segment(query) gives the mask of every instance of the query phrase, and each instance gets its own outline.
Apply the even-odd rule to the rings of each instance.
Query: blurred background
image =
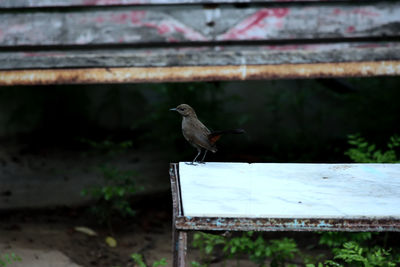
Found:
[[[216,130],[240,127],[246,129],[247,134],[222,137],[218,144],[219,152],[208,155],[207,161],[244,162],[317,162],[340,163],[357,161],[380,161],[371,154],[377,151],[387,156],[382,160],[399,161],[398,157],[385,154],[392,137],[400,132],[400,89],[400,78],[395,77],[369,78],[192,83],[31,86],[0,87],[0,134],[1,140],[0,159],[1,167],[0,208],[3,220],[3,244],[12,243],[8,249],[12,252],[15,242],[40,242],[41,246],[62,247],[61,251],[83,266],[109,266],[114,262],[127,266],[134,266],[134,262],[124,255],[137,251],[145,255],[148,262],[164,257],[171,263],[170,239],[171,201],[168,170],[170,162],[191,161],[197,152],[184,139],[181,132],[181,116],[168,110],[182,103],[190,104],[196,111],[199,118],[211,129]],[[75,226],[86,225],[119,242],[118,250],[107,249],[106,242],[77,234]],[[309,234],[297,234],[300,240],[317,238]],[[29,252],[19,251],[21,258],[29,258]],[[90,251],[81,254],[72,248],[78,244],[79,251]],[[51,237],[45,234],[53,228]]]
[[[192,160],[197,152],[181,135],[181,115],[168,110],[184,103],[191,105],[202,122],[212,130],[243,128],[247,134],[224,136],[218,141],[218,153],[208,153],[206,162],[362,163],[400,163],[400,63],[400,1],[196,0],[0,0],[0,146],[0,266],[59,267],[99,266],[103,267],[172,266],[172,210],[169,168],[170,163]],[[321,267],[331,266],[394,267],[400,265],[399,233],[300,233],[290,232],[268,233],[196,233],[189,234],[189,262],[192,267],[222,266]],[[361,78],[319,78],[344,76]]]

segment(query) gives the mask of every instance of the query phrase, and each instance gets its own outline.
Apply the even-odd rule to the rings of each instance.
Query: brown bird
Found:
[[[194,163],[201,153],[202,149],[206,150],[205,151],[202,160],[198,163],[203,163],[208,150],[214,153],[217,152],[216,142],[223,134],[228,133],[233,133],[237,134],[246,132],[242,129],[236,129],[217,131],[212,132],[198,119],[196,114],[193,108],[186,104],[182,104],[169,110],[176,111],[183,116],[182,123],[182,132],[184,137],[190,144],[196,148],[198,152],[196,156],[193,160],[191,164],[194,165]]]

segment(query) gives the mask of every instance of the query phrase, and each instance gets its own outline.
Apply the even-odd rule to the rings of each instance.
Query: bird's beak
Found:
[[[171,108],[170,111],[177,111],[177,109],[175,108]]]

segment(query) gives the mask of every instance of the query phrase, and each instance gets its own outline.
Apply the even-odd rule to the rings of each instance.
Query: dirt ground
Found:
[[[104,239],[111,234],[109,228],[97,224],[95,218],[88,212],[87,208],[63,208],[35,210],[17,210],[5,212],[0,212],[0,255],[15,253],[21,258],[22,262],[13,262],[6,266],[15,267],[89,267],[93,266],[104,267],[131,267],[136,266],[130,256],[133,252],[142,254],[148,267],[155,261],[166,257],[167,266],[172,266],[172,233],[169,195],[165,194],[160,197],[152,197],[154,202],[144,201],[149,205],[144,209],[138,210],[138,214],[134,217],[129,219],[115,219],[113,225],[113,236],[117,242],[117,246],[113,248],[107,245]],[[329,249],[318,244],[319,236],[314,233],[280,232],[263,233],[264,238],[271,239],[279,239],[283,237],[294,238],[302,254],[320,260],[330,256]],[[231,266],[256,267],[257,265],[247,259],[224,261],[217,253],[210,267],[227,267]],[[199,251],[190,247],[192,235],[189,233],[188,262],[194,260],[201,261]],[[387,236],[388,246],[398,246],[399,234],[391,233]],[[74,230],[78,226],[88,227],[96,232],[98,236],[91,236]],[[297,257],[290,261],[291,266],[303,266],[304,259]],[[376,241],[382,239],[383,233],[374,237]]]
[[[86,208],[69,208],[18,210],[1,212],[0,229],[0,255],[15,253],[21,258],[22,262],[13,262],[8,266],[13,267],[25,266],[34,267],[77,267],[81,266],[88,267],[92,266],[105,267],[125,267],[136,266],[130,256],[133,252],[143,254],[145,263],[150,267],[154,261],[166,258],[168,266],[172,266],[172,234],[170,204],[165,195],[160,198],[154,197],[154,203],[165,203],[155,207],[153,202],[145,210],[138,210],[137,216],[124,220],[118,217],[113,224],[113,236],[117,242],[117,247],[113,248],[108,246],[104,239],[111,234],[109,228],[104,226],[98,225]],[[77,231],[73,228],[81,226],[88,227],[96,232],[98,236],[91,236]],[[189,249],[188,261],[192,261],[198,257],[199,252]],[[241,266],[256,266],[249,262],[245,261]],[[211,266],[222,266],[222,262],[216,262]]]
[[[15,210],[1,213],[0,228],[0,254],[22,251],[31,250],[37,251],[36,258],[45,256],[50,251],[58,251],[70,259],[71,263],[62,266],[119,266],[123,267],[134,266],[133,262],[130,258],[131,253],[139,253],[143,254],[145,261],[150,264],[154,261],[165,257],[168,263],[172,263],[171,242],[171,217],[167,207],[169,201],[163,201],[167,203],[158,207],[147,207],[143,210],[139,210],[136,216],[128,219],[116,218],[113,223],[112,228],[113,235],[117,242],[117,247],[111,248],[105,243],[105,238],[110,235],[110,227],[100,226],[86,208],[61,208],[38,210]],[[73,228],[82,226],[87,227],[97,232],[97,236],[91,236],[77,231]],[[33,266],[21,255],[22,261],[19,266]],[[155,203],[161,201],[156,197]],[[169,196],[165,195],[162,200]]]
[[[105,239],[110,233],[108,227],[99,226],[85,208],[74,209],[70,208],[62,208],[42,210],[24,210],[1,213],[0,230],[0,255],[14,253],[21,257],[22,262],[13,262],[8,266],[13,267],[25,266],[34,267],[88,267],[92,266],[105,267],[127,267],[136,266],[130,256],[133,252],[142,254],[147,265],[152,266],[153,261],[166,258],[168,266],[172,266],[171,233],[171,214],[165,207],[170,204],[165,200],[165,206],[153,206],[141,211],[133,218],[122,220],[117,219],[113,225],[113,235],[117,241],[117,247],[111,248],[106,244]],[[234,266],[255,267],[255,264],[245,259],[239,261],[233,260],[223,262],[221,258],[216,258],[211,267]],[[189,236],[188,262],[199,259],[199,252],[190,247],[191,235]],[[85,226],[95,231],[98,236],[91,236],[74,230],[78,226]],[[271,238],[280,238],[282,233],[272,234]],[[304,240],[306,243],[310,242],[310,236],[305,236]]]

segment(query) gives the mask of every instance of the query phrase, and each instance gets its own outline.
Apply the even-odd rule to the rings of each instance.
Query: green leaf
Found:
[[[141,254],[135,253],[130,255],[132,256],[131,257],[134,261],[139,267],[146,267],[146,266],[143,260],[143,256]]]
[[[213,246],[211,245],[207,245],[205,248],[205,252],[206,254],[210,254],[213,250]]]
[[[166,258],[163,258],[158,261],[156,261],[151,265],[154,267],[162,266],[166,266],[167,264]]]

